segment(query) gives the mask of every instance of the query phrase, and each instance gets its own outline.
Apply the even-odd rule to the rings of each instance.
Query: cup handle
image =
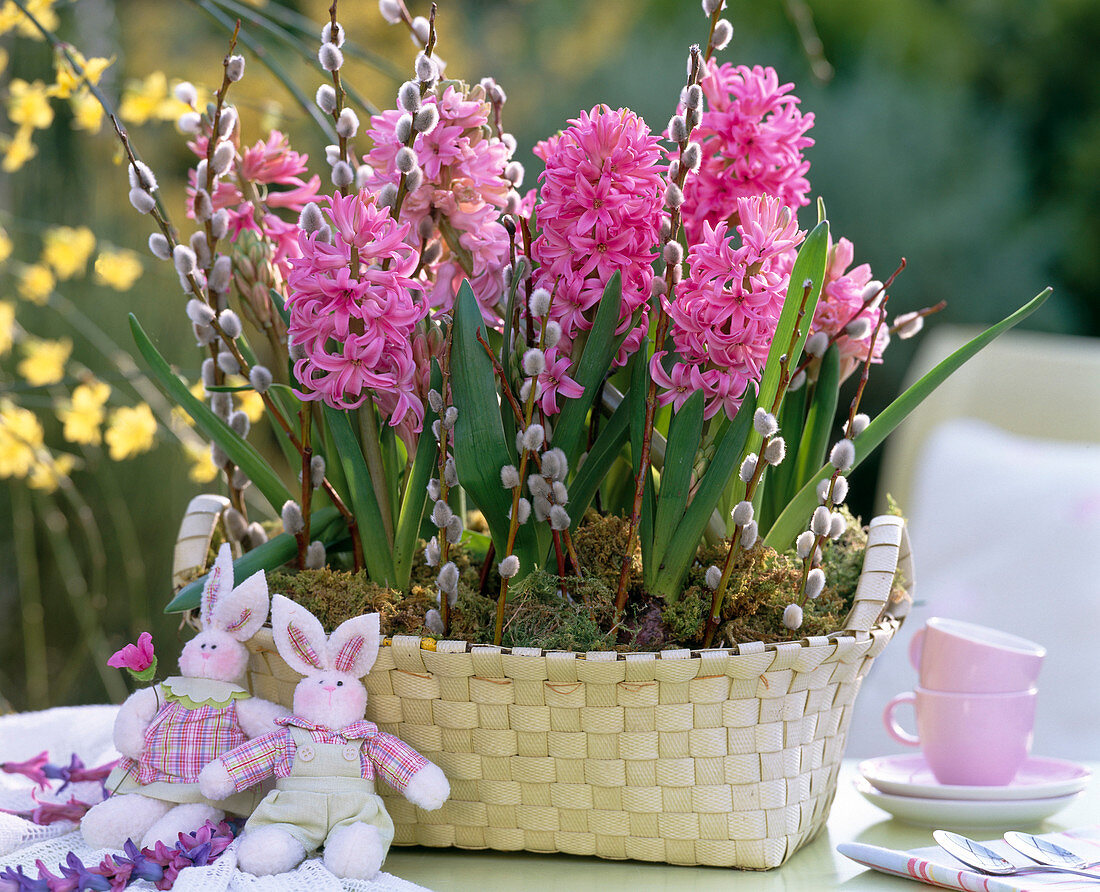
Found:
[[[914,635],[911,639],[909,644],[908,653],[910,662],[914,669],[919,672],[923,647],[923,640],[926,629],[922,626]]]
[[[915,692],[909,691],[896,696],[886,705],[883,715],[883,720],[888,733],[899,743],[909,746],[919,746],[920,742],[918,737],[904,730],[894,719],[894,713],[896,708],[906,703],[911,703],[915,705]]]

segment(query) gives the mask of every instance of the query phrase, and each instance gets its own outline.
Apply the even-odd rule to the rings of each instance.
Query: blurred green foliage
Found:
[[[725,60],[774,66],[816,116],[810,176],[814,193],[824,196],[834,231],[854,241],[857,262],[868,261],[882,279],[906,256],[908,267],[891,292],[894,314],[948,300],[941,322],[990,322],[1051,283],[1056,295],[1029,324],[1050,330],[1095,335],[1100,321],[1100,79],[1095,48],[1100,37],[1100,5],[1088,0],[957,0],[777,0],[761,3],[732,0],[728,14],[737,29]],[[168,669],[175,659],[176,619],[160,615],[168,596],[172,545],[183,508],[200,487],[187,479],[188,461],[168,443],[124,465],[100,461],[72,477],[104,539],[101,547],[85,535],[86,512],[61,496],[43,497],[17,482],[0,482],[0,700],[20,709],[119,696],[104,686],[81,614],[90,607],[111,650],[150,628]],[[530,146],[594,103],[630,106],[661,130],[676,104],[689,44],[706,40],[705,21],[696,2],[659,0],[442,0],[439,11],[440,53],[449,63],[448,76],[474,81],[491,74],[508,92],[505,126],[516,134],[531,187],[539,170]],[[52,129],[36,134],[40,154],[15,175],[0,176],[0,207],[19,256],[48,224],[90,225],[100,239],[142,251],[150,228],[126,203],[125,177],[109,132],[93,137],[72,131],[62,111]],[[162,0],[83,0],[60,7],[63,33],[85,53],[117,57],[102,84],[116,98],[126,81],[155,71],[209,85],[217,83],[227,40],[223,26],[197,3]],[[126,295],[75,282],[64,293],[127,350],[126,312],[136,310],[165,355],[194,378],[199,357],[183,319],[181,296],[172,271],[149,260],[142,281]],[[387,108],[414,55],[406,33],[383,23],[373,2],[344,2],[340,15],[349,31],[377,60],[350,63],[346,76],[358,93]],[[274,122],[285,126],[298,150],[321,153],[326,140],[249,52],[249,69],[238,96],[248,143]],[[135,140],[160,175],[166,207],[179,219],[190,152],[170,123],[135,128]],[[43,44],[9,34],[0,39],[9,61],[0,74],[0,98],[12,77],[50,79],[52,55]],[[896,394],[913,342],[897,342],[885,367],[876,369],[865,404],[872,413]],[[308,63],[246,22],[245,27],[312,97],[318,78]],[[49,307],[29,309],[25,323],[43,336],[72,335],[73,326]],[[302,0],[285,6],[323,22],[328,0]],[[96,351],[77,335],[73,356],[90,367],[104,366]],[[869,502],[875,469],[864,467],[852,487]],[[27,584],[41,591],[41,605],[23,611]],[[45,666],[28,659],[33,639],[44,648]],[[826,83],[813,80],[824,58],[834,74]],[[822,58],[804,42],[816,32]],[[427,14],[427,3],[413,0],[412,14]],[[15,382],[0,374],[0,395]]]

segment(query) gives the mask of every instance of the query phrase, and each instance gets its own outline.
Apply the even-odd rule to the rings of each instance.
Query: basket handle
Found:
[[[173,591],[177,592],[188,582],[195,578],[196,571],[205,572],[208,553],[214,532],[224,512],[230,505],[230,500],[218,494],[203,494],[194,497],[187,507],[178,534],[173,557]]]
[[[843,625],[846,631],[869,632],[885,613],[899,619],[907,612],[913,589],[913,565],[908,532],[903,518],[891,515],[873,517],[868,530],[868,540],[863,567],[854,598],[853,605]],[[890,602],[895,572],[900,569],[904,579],[906,597]]]

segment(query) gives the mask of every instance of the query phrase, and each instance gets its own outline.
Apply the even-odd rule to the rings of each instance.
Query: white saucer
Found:
[[[938,782],[920,752],[869,759],[859,763],[857,770],[873,787],[886,794],[934,799],[977,801],[1047,799],[1070,795],[1085,789],[1091,777],[1091,771],[1081,764],[1059,759],[1031,757],[1026,761],[1010,784],[1001,786],[947,785]]]
[[[995,829],[1025,826],[1037,823],[1063,809],[1081,795],[1081,791],[1058,797],[1014,800],[952,800],[893,795],[881,792],[862,778],[854,778],[855,789],[869,801],[898,819],[917,826],[936,829]]]

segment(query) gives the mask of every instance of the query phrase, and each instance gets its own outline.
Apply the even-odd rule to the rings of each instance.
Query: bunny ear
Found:
[[[360,616],[344,622],[333,632],[328,641],[328,651],[333,661],[333,666],[336,670],[361,677],[366,675],[377,658],[380,641],[380,618],[378,612]]]
[[[212,627],[224,630],[240,641],[245,641],[257,632],[266,620],[269,609],[268,587],[264,571],[260,570],[248,578],[230,592],[220,598],[214,606],[211,617]]]
[[[203,628],[211,628],[215,609],[219,601],[233,589],[233,564],[230,544],[227,542],[222,544],[215,560],[214,565],[208,576],[202,592],[200,617]]]
[[[293,670],[302,675],[308,675],[315,671],[330,668],[325,635],[320,622],[307,610],[284,596],[277,594],[272,598],[272,614],[273,636],[279,653]]]

